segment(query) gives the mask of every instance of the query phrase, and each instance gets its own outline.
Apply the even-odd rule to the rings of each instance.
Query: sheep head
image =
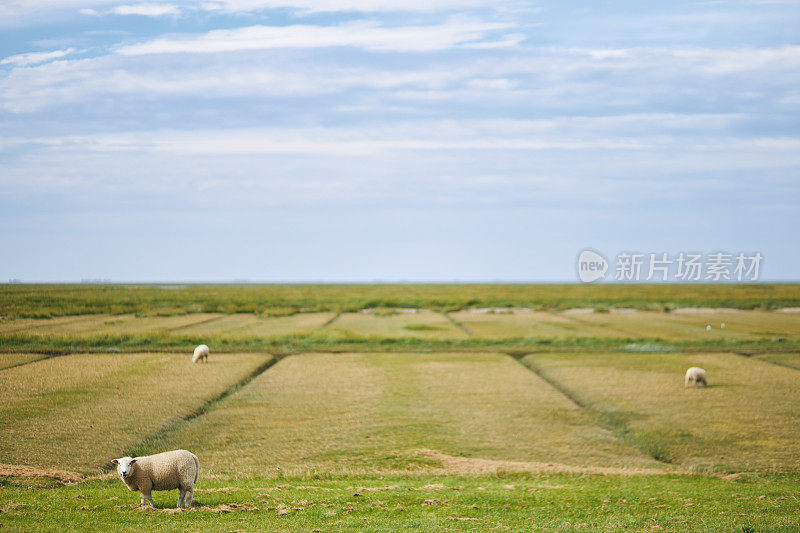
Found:
[[[117,465],[117,471],[120,476],[124,479],[125,477],[129,476],[132,471],[133,467],[137,460],[133,458],[129,457],[125,457],[118,459],[113,459],[111,462]]]

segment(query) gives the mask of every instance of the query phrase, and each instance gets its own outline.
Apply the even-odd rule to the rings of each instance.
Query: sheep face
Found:
[[[129,457],[124,457],[119,459],[113,459],[111,463],[117,464],[117,471],[120,476],[123,480],[130,475],[133,469],[133,465],[136,463],[136,459]]]

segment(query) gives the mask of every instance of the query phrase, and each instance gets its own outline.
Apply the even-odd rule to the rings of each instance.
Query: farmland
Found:
[[[5,286],[0,293],[0,525],[12,529],[206,530],[210,528],[300,530],[494,529],[603,530],[798,530],[800,476],[800,318],[797,285],[699,286],[411,286],[176,286],[172,288],[112,286]],[[111,457],[142,455],[175,448],[190,449],[201,459],[201,479],[194,509],[173,514],[132,505],[139,501],[110,472]],[[707,369],[711,387],[685,389],[682,372],[693,364]],[[210,363],[193,365],[188,361],[194,344],[211,345]],[[174,506],[175,493],[153,493],[159,507]]]

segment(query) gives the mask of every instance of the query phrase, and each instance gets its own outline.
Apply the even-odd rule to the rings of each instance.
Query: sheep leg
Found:
[[[190,488],[185,491],[186,496],[185,507],[190,508],[192,504],[193,498],[193,492],[194,492],[193,488]]]
[[[184,507],[184,501],[186,496],[186,492],[185,490],[181,488],[180,491],[179,496],[178,505],[179,509]]]
[[[145,505],[145,499],[149,501],[150,505],[155,508],[155,504],[151,495],[151,493],[148,489],[148,491],[142,491],[141,496],[141,505]]]

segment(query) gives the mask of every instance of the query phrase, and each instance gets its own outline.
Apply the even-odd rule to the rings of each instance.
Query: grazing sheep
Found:
[[[701,382],[703,386],[708,386],[706,371],[704,369],[697,367],[692,367],[687,370],[685,377],[685,387],[688,387],[692,382],[696,388]]]
[[[140,491],[140,503],[144,506],[146,500],[155,508],[151,494],[151,490],[173,490],[177,488],[180,492],[179,496],[178,507],[190,507],[193,499],[194,487],[199,477],[199,462],[196,456],[190,452],[183,450],[177,450],[136,458],[126,457],[111,460],[117,465],[117,470],[122,480],[131,491]]]
[[[207,345],[203,344],[196,347],[193,354],[192,361],[193,363],[197,363],[201,361],[207,362],[209,354],[209,349]]]

